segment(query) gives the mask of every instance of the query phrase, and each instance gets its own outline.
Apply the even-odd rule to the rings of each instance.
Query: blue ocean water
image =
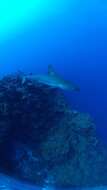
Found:
[[[4,8],[0,14],[1,18],[0,25],[1,30],[0,35],[0,75],[2,75],[20,70],[29,73],[46,73],[47,71],[48,64],[52,64],[59,73],[67,80],[75,81],[80,87],[80,92],[78,93],[65,92],[67,99],[68,97],[69,104],[73,105],[75,109],[82,111],[89,112],[94,119],[96,124],[98,133],[104,142],[107,143],[107,118],[106,114],[107,104],[107,55],[107,22],[106,24],[107,16],[107,2],[104,0],[66,0],[27,1],[27,7],[25,0],[19,1],[18,5],[11,0],[9,1],[5,1],[6,7],[2,4],[1,8]],[[17,6],[17,11],[15,11]]]

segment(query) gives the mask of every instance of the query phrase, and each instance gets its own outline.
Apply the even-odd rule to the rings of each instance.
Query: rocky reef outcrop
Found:
[[[100,139],[97,137],[96,128],[89,114],[79,112],[75,110],[67,104],[67,102],[62,92],[57,89],[49,88],[51,87],[38,83],[33,83],[32,80],[26,80],[25,84],[23,81],[24,73],[15,73],[17,74],[4,76],[6,77],[0,80],[0,166],[1,170],[8,174],[17,178],[27,180],[28,182],[32,182],[37,185],[53,185],[57,187],[88,187],[102,185],[107,185],[107,151]]]

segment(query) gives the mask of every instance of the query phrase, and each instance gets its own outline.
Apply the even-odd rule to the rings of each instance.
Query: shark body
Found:
[[[60,75],[55,72],[52,65],[48,65],[48,73],[45,75],[30,75],[25,77],[25,80],[28,79],[32,80],[33,82],[37,82],[50,86],[52,88],[58,88],[64,90],[75,91],[79,91],[79,87],[72,82],[64,80]]]

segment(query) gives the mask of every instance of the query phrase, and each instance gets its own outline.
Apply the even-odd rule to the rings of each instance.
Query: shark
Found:
[[[42,84],[47,85],[52,88],[56,88],[64,90],[73,91],[78,91],[80,90],[79,86],[78,86],[72,82],[70,81],[68,81],[66,80],[57,73],[56,72],[53,67],[53,65],[49,64],[48,67],[48,73],[46,74],[39,74],[35,75],[31,74],[31,75],[24,76],[23,80],[23,84],[24,84],[26,80],[31,80],[32,82],[36,82],[37,84],[37,82]]]

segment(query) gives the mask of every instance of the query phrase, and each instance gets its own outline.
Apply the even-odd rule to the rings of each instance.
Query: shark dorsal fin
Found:
[[[56,74],[52,65],[50,63],[48,66],[48,75],[51,76],[56,76]]]

